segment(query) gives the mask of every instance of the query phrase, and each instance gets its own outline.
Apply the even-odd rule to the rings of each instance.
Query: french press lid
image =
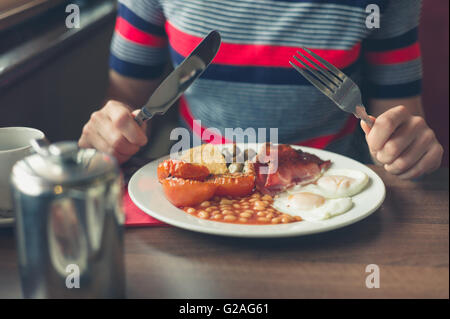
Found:
[[[11,180],[12,184],[23,192],[36,194],[44,192],[49,189],[53,190],[55,186],[62,186],[74,187],[89,184],[101,179],[110,174],[119,175],[119,170],[117,162],[113,156],[98,151],[94,149],[83,149],[79,148],[76,142],[59,142],[50,145],[46,139],[37,139],[30,142],[35,152],[37,152],[17,162],[12,169]]]

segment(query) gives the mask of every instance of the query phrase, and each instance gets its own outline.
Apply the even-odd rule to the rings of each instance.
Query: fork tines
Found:
[[[313,52],[306,48],[301,48],[305,53],[297,50],[297,54],[292,57],[305,68],[302,68],[290,61],[289,62],[292,66],[316,87],[325,93],[331,94],[336,92],[346,78],[345,74],[328,62]]]

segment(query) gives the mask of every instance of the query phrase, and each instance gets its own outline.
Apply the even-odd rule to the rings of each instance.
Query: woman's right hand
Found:
[[[147,128],[145,122],[141,128],[133,119],[139,110],[132,111],[130,107],[118,101],[111,100],[101,109],[93,113],[88,121],[83,128],[78,144],[82,148],[94,148],[98,150],[115,156],[120,163],[126,162],[131,156],[138,152],[141,147],[147,144],[148,140],[146,134]]]

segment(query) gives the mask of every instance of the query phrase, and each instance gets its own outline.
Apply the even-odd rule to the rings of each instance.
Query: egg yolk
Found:
[[[331,175],[322,177],[317,181],[317,185],[325,189],[332,190],[344,189],[348,189],[351,185],[353,183],[354,179],[347,176]]]
[[[325,202],[325,198],[319,195],[305,192],[306,193],[299,193],[291,195],[288,196],[289,206],[290,206],[296,209],[303,210],[310,210],[318,207],[323,205]]]

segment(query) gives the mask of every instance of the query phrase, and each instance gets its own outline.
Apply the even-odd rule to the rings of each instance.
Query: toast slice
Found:
[[[215,175],[228,173],[228,169],[226,163],[225,158],[217,147],[212,144],[202,144],[202,145],[192,148],[188,150],[181,155],[180,159],[186,162],[191,163],[200,164],[205,166],[209,169],[210,173]]]

